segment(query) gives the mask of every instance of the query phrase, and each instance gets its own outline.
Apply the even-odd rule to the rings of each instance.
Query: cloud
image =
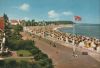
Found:
[[[53,20],[57,20],[64,19],[66,15],[67,18],[73,17],[71,16],[74,16],[74,13],[70,11],[65,11],[59,12],[59,13],[54,10],[50,10],[49,12],[48,10],[48,15],[49,19]]]
[[[59,16],[60,15],[56,12],[54,11],[56,10],[50,10],[48,13],[49,18],[58,18]]]
[[[24,11],[28,11],[30,6],[30,5],[26,3],[22,3],[24,4],[20,5],[19,9],[23,10]]]
[[[66,16],[71,16],[75,14],[70,11],[66,11],[61,13]]]

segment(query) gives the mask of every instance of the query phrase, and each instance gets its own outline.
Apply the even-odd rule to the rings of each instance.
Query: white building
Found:
[[[18,20],[10,20],[11,25],[15,25],[19,24],[20,26],[20,21]]]

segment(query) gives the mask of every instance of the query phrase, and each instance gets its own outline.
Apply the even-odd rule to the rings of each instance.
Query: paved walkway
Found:
[[[83,51],[88,52],[88,54],[96,60],[100,62],[100,53],[95,52],[97,51],[92,51],[84,47],[85,48],[77,47],[77,50],[81,52],[85,52]],[[47,37],[45,38],[53,41],[59,44],[61,44],[66,47],[73,48],[72,44],[66,43],[62,41],[49,37]]]
[[[14,59],[12,58],[17,59],[30,59],[35,57],[32,56],[28,57],[8,57],[3,59]]]
[[[52,58],[55,68],[100,68],[100,62],[97,61],[88,55],[83,55],[79,52],[77,52],[78,56],[79,57],[73,57],[72,54],[72,49],[70,48],[68,48],[59,44],[54,44],[51,42],[46,41],[42,39],[36,39],[38,38],[34,39],[37,47],[45,53],[49,55],[50,58]]]
[[[12,57],[0,58],[0,60],[12,59],[33,59],[35,57],[31,56],[29,57]]]

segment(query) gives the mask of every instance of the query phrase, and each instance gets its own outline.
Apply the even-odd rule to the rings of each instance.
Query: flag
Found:
[[[81,17],[79,16],[74,16],[75,21],[81,21]]]

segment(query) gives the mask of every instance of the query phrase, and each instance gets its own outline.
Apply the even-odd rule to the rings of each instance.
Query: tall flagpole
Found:
[[[77,56],[76,53],[76,48],[74,36],[75,36],[75,23],[73,23],[73,38],[72,42],[73,48],[73,55],[74,57]]]
[[[76,50],[75,37],[74,39],[75,33],[75,23],[79,21],[81,21],[81,17],[79,16],[74,16],[74,20],[75,22],[73,24],[73,56],[76,57],[77,57]]]

